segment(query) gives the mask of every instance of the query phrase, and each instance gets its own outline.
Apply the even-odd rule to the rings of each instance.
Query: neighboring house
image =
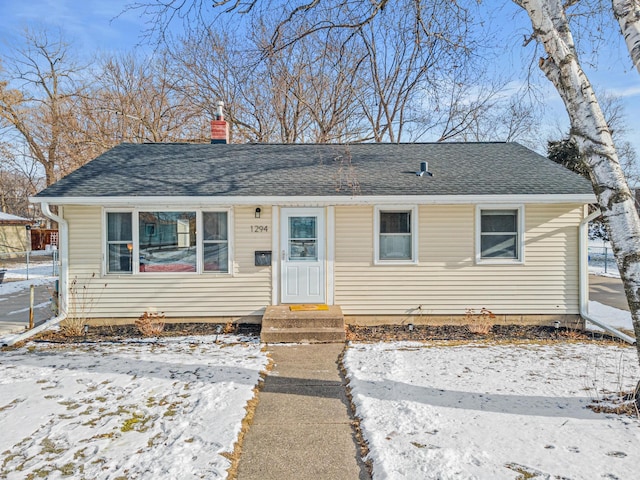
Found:
[[[468,308],[492,310],[500,323],[546,323],[577,318],[580,310],[579,227],[594,196],[588,181],[517,143],[438,143],[434,144],[277,145],[264,144],[122,144],[105,153],[32,198],[52,220],[60,221],[60,245],[63,275],[83,291],[81,297],[70,294],[70,301],[87,302],[76,309],[90,308],[89,317],[112,322],[131,322],[145,311],[164,312],[168,321],[225,321],[258,322],[268,305],[322,303],[341,306],[348,323],[370,324],[456,322]],[[59,215],[50,214],[49,205],[57,205]]]
[[[0,212],[0,254],[25,252],[30,249],[30,241],[28,227],[33,223],[31,220],[11,214]]]

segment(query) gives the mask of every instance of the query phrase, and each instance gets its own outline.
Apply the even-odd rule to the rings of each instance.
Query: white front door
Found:
[[[282,263],[281,274],[282,303],[325,303],[325,245],[324,208],[283,208],[281,220],[281,259]]]

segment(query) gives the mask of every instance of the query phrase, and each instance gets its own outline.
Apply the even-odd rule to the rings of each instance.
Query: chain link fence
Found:
[[[589,266],[601,269],[603,269],[604,273],[617,273],[618,270],[615,258],[611,247],[606,245],[600,246],[588,246],[588,260]]]
[[[44,264],[51,264],[50,276],[58,276],[60,267],[59,262],[59,257],[57,249],[42,251],[28,251],[20,252],[0,253],[0,271],[12,269],[21,269],[24,280],[29,280],[31,271],[36,267],[40,268]]]

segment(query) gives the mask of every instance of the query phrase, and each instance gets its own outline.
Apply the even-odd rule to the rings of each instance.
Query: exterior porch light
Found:
[[[255,210],[255,218],[260,218],[261,216],[261,208],[259,207],[258,206]]]

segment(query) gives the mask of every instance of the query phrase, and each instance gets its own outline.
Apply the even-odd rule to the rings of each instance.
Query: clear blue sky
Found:
[[[139,43],[138,38],[145,25],[137,12],[130,12],[120,15],[126,6],[134,0],[0,0],[0,39],[3,43],[0,47],[5,52],[7,42],[13,42],[18,38],[25,27],[58,27],[62,29],[67,39],[87,52],[101,51],[129,50]]]
[[[0,54],[7,51],[7,45],[15,41],[25,27],[42,25],[62,28],[67,38],[82,49],[82,53],[91,54],[100,51],[127,51],[137,48],[149,48],[140,45],[141,34],[145,28],[145,20],[138,11],[121,14],[125,6],[135,0],[0,0]],[[620,36],[616,35],[597,55],[598,69],[592,70],[582,63],[597,91],[605,90],[622,98],[625,104],[629,127],[633,130],[628,137],[640,155],[640,81],[640,74],[631,68],[629,59]],[[505,22],[495,30],[514,46],[508,58],[504,59],[506,69],[520,68],[530,60],[531,52],[527,53],[520,47],[523,37],[530,29],[527,17],[522,13],[512,16],[519,9],[507,2],[503,10]],[[566,131],[567,120],[561,100],[551,85],[545,80],[540,82],[548,92],[547,99],[549,131],[557,131],[557,126]],[[546,137],[541,140],[542,145],[546,143]]]

